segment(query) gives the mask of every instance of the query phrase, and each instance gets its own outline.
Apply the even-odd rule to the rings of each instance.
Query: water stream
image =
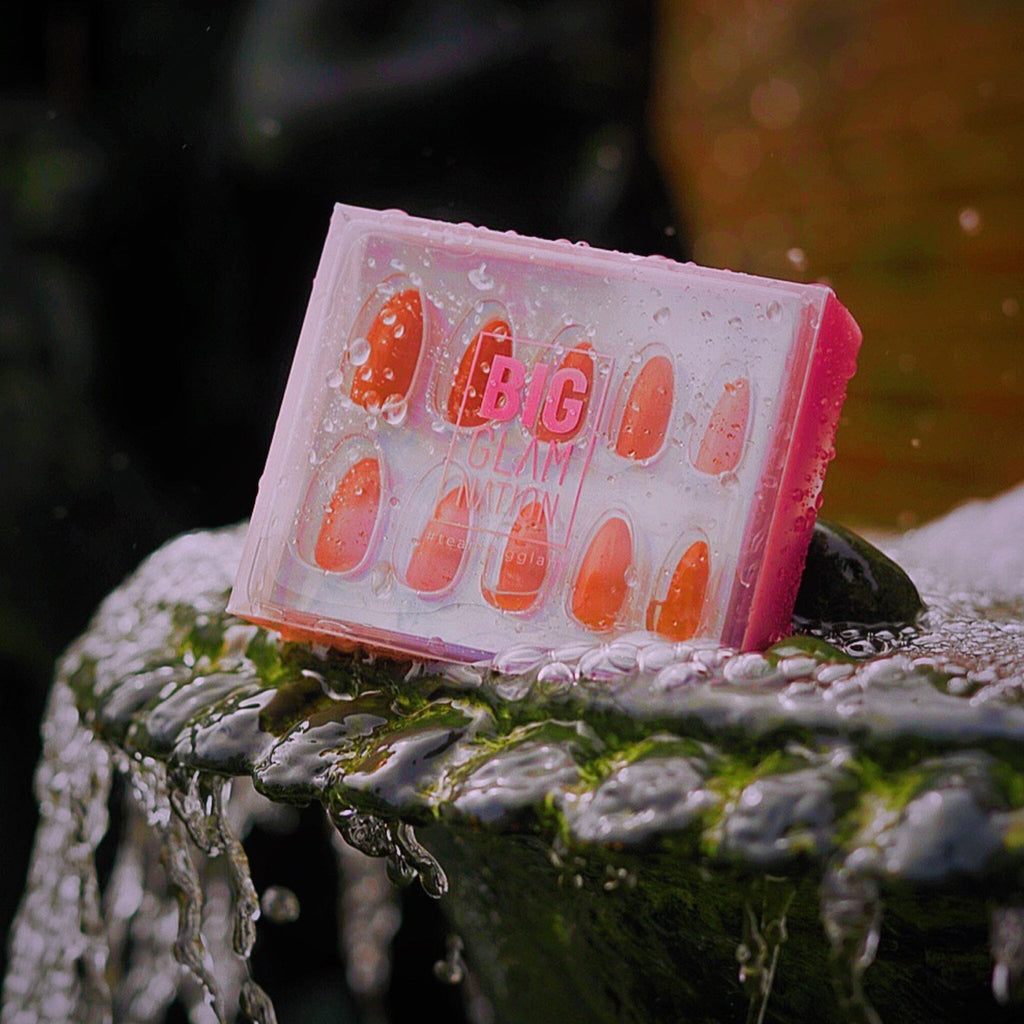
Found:
[[[241,529],[190,534],[159,550],[109,598],[58,667],[43,727],[44,750],[34,781],[41,817],[22,905],[12,928],[1,1024],[161,1020],[176,1001],[194,1022],[274,1021],[274,1004],[253,974],[251,953],[263,918],[292,920],[300,911],[288,889],[255,890],[244,845],[251,828],[291,805],[321,804],[333,825],[341,888],[339,951],[364,1021],[382,1021],[399,914],[394,887],[415,881],[444,908],[454,931],[436,975],[464,987],[469,1020],[796,1020],[811,1007],[824,1020],[1010,1019],[1024,987],[1024,558],[1024,488],[880,544],[911,573],[928,605],[917,627],[868,633],[836,626],[783,642],[762,655],[635,634],[606,645],[505,651],[489,666],[408,665],[279,641],[223,612],[242,538]],[[98,851],[114,818],[119,823],[109,870],[98,871]],[[929,966],[928,991],[907,986],[907,962]]]

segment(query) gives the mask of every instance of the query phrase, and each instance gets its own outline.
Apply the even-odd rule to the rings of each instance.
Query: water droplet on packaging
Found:
[[[371,347],[367,339],[363,337],[359,337],[352,340],[349,346],[348,353],[348,358],[350,363],[355,366],[361,366],[366,363],[371,351]]]
[[[340,387],[343,382],[343,375],[339,369],[335,369],[328,374],[326,378],[326,383],[329,388],[335,389]]]
[[[387,397],[381,407],[381,414],[384,420],[391,425],[396,426],[400,425],[405,420],[408,408],[408,404],[405,398],[399,395],[392,394]]]
[[[777,300],[771,300],[766,307],[766,316],[770,321],[777,322],[782,317],[782,306]]]
[[[470,271],[467,276],[471,284],[479,290],[484,291],[491,290],[494,286],[494,279],[488,275],[485,263],[481,263],[480,266]]]
[[[492,662],[492,667],[495,672],[502,674],[518,675],[529,671],[543,658],[544,652],[536,647],[525,645],[518,645],[507,649],[496,655]]]
[[[392,588],[394,580],[394,576],[391,565],[386,562],[381,562],[374,566],[370,576],[370,585],[376,597],[384,597],[388,595]]]
[[[541,667],[537,674],[538,682],[565,686],[572,684],[575,678],[575,673],[572,667],[560,661],[556,661]]]
[[[664,324],[670,317],[670,311],[668,307],[660,307],[653,315],[654,321],[659,324]]]

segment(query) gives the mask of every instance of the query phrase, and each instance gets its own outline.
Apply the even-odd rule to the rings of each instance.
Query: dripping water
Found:
[[[106,980],[107,947],[95,863],[95,851],[107,829],[107,803],[111,782],[110,757],[82,725],[70,689],[59,685],[51,691],[42,728],[43,750],[33,783],[40,816],[31,857],[26,892],[12,927],[9,963],[3,990],[2,1024],[65,1024],[69,1021],[97,1024],[111,1020],[111,995]]]
[[[763,1024],[777,971],[780,953],[788,935],[786,917],[795,894],[795,887],[786,879],[767,875],[761,882],[760,910],[755,910],[749,901],[744,906],[743,937],[736,951],[741,985],[748,996],[747,1024]]]
[[[874,961],[878,948],[882,916],[882,904],[877,883],[866,875],[842,865],[828,870],[821,886],[821,918],[831,951],[832,979],[840,1005],[849,1024],[881,1024],[880,1018],[868,1000],[863,987],[864,974]]]

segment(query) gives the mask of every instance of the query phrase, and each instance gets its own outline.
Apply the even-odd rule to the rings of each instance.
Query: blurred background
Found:
[[[6,926],[21,890],[35,816],[29,777],[38,752],[38,723],[55,656],[83,629],[99,600],[160,543],[181,531],[238,522],[249,514],[331,209],[336,201],[415,213],[786,278],[828,281],[864,328],[864,343],[826,485],[823,513],[862,530],[902,530],[1024,480],[1024,7],[1013,0],[735,0],[477,0],[255,0],[218,4],[186,0],[67,1],[7,4],[0,18],[0,650],[2,682],[0,923]],[[424,975],[395,984],[410,998],[447,999],[428,970],[443,948],[433,911],[410,894],[404,942]],[[313,947],[267,939],[282,964],[313,963]]]

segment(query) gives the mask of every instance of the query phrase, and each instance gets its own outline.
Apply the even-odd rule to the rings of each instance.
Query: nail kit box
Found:
[[[846,385],[854,370],[861,332],[827,286],[766,279],[481,229],[338,205],[334,210],[228,610],[293,637],[435,659],[476,662],[519,643],[545,647],[646,629],[674,641],[703,637],[749,650],[786,634]]]

